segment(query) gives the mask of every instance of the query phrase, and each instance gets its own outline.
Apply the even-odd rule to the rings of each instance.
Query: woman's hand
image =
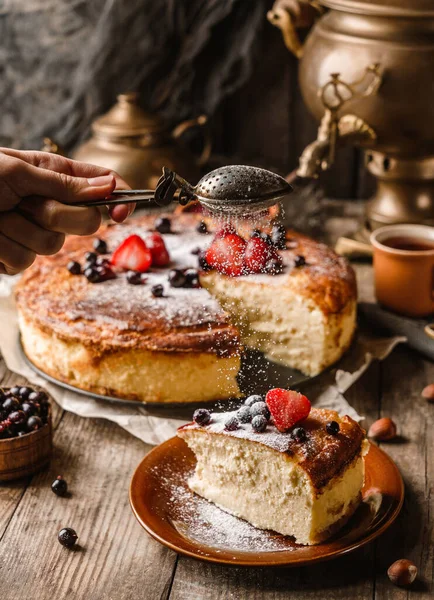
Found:
[[[43,152],[19,151],[0,147],[0,273],[15,274],[30,266],[38,254],[45,255],[54,254],[60,250],[64,242],[65,234],[89,235],[96,232],[101,222],[101,214],[99,209],[95,207],[86,208],[73,206],[77,203],[106,198],[116,189],[129,189],[128,185],[116,173],[104,168],[71,160],[57,155]],[[121,205],[110,208],[110,216],[117,222],[123,221],[134,209],[134,205]]]

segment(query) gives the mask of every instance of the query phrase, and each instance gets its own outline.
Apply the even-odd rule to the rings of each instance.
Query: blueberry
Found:
[[[53,482],[51,485],[51,488],[54,493],[59,496],[65,496],[67,492],[67,488],[68,488],[66,480],[64,479],[60,476],[58,476]]]
[[[206,272],[211,270],[211,267],[207,261],[204,253],[200,253],[198,256],[198,265],[199,269]]]
[[[258,415],[260,415],[264,416],[267,420],[267,422],[270,418],[270,412],[268,407],[266,403],[264,402],[256,402],[250,407],[252,418]]]
[[[286,228],[282,225],[275,224],[272,228],[271,234],[271,238],[274,246],[279,249],[286,249]]]
[[[19,425],[19,424],[23,424],[26,420],[26,416],[23,410],[19,410],[12,412],[9,414],[9,418],[10,422]]]
[[[186,277],[183,271],[179,269],[171,269],[168,277],[171,287],[178,288],[184,287],[186,283]]]
[[[307,439],[306,430],[302,427],[297,427],[293,430],[292,435],[297,442],[303,442]]]
[[[7,415],[11,412],[16,411],[21,409],[21,405],[17,398],[7,398],[2,405],[4,410],[7,411]]]
[[[169,218],[165,217],[159,217],[155,222],[155,229],[160,233],[170,233],[171,231],[171,222]]]
[[[48,396],[45,392],[41,391],[34,391],[28,396],[28,401],[33,402],[35,402],[41,404],[48,404]]]
[[[69,548],[75,545],[77,541],[78,537],[77,533],[71,528],[67,527],[60,530],[58,534],[58,540],[60,544],[64,546]]]
[[[9,393],[16,397],[19,397],[19,393],[21,386],[15,386],[11,388],[10,387]]]
[[[126,277],[127,280],[129,284],[134,285],[140,285],[144,283],[144,281],[142,278],[142,273],[134,271],[128,271]]]
[[[339,433],[340,429],[339,423],[335,421],[331,421],[326,424],[326,432],[332,435],[336,435]]]
[[[197,226],[196,229],[198,233],[203,234],[208,234],[208,229],[207,225],[205,221],[201,221]]]
[[[251,235],[251,238],[261,238],[262,236],[262,232],[258,229],[254,229]]]
[[[96,253],[101,254],[106,254],[108,251],[106,242],[103,240],[99,238],[95,239],[93,243],[93,247]]]
[[[84,269],[84,275],[89,282],[92,283],[96,283],[100,281],[100,276],[96,268],[91,267]]]
[[[306,260],[304,256],[302,255],[296,255],[294,261],[294,266],[298,268],[303,266],[306,265]]]
[[[261,433],[265,431],[267,426],[268,422],[265,416],[259,414],[259,415],[254,416],[251,423],[252,425],[253,430],[258,433]]]
[[[30,394],[34,391],[32,388],[25,386],[19,388],[18,396],[21,400],[25,400],[29,398]]]
[[[69,261],[67,265],[67,270],[73,275],[77,275],[81,274],[81,268],[80,263],[79,263],[76,261]]]
[[[97,283],[110,280],[116,278],[116,276],[110,266],[106,265],[95,265],[95,269],[99,277]]]
[[[265,272],[272,275],[276,275],[282,273],[283,271],[283,263],[281,259],[279,258],[271,258],[266,264],[265,268]]]
[[[191,254],[195,255],[199,255],[202,251],[201,248],[197,247],[192,250],[191,249]]]
[[[251,407],[254,404],[258,402],[263,402],[263,397],[259,395],[251,395],[244,401],[244,405]]]
[[[22,405],[22,410],[26,417],[29,417],[38,412],[36,405],[33,403],[24,402]]]
[[[95,264],[97,259],[97,254],[93,252],[86,252],[84,256],[86,262],[87,262],[91,264]]]
[[[163,297],[164,293],[164,289],[163,285],[159,284],[156,285],[155,285],[151,288],[151,292],[154,297]]]
[[[43,426],[43,423],[41,418],[37,416],[31,416],[27,421],[27,427],[29,431],[35,431],[39,429]]]
[[[203,426],[208,424],[211,420],[211,413],[206,409],[200,408],[195,411],[193,415],[193,420],[198,424]]]
[[[260,236],[262,240],[266,242],[268,244],[266,245],[272,246],[273,244],[271,236],[264,232],[262,232]]]
[[[239,421],[236,416],[231,416],[226,420],[225,425],[225,429],[228,431],[234,431],[238,429],[239,429]]]
[[[110,266],[110,262],[107,257],[99,256],[98,257],[95,263],[96,266],[106,266],[104,267]],[[91,264],[87,263],[89,267],[90,266],[94,266]]]
[[[185,278],[185,287],[191,288],[195,288],[199,287],[199,279],[198,272],[196,269],[190,268],[185,270],[184,274]]]
[[[249,406],[243,406],[238,410],[237,415],[237,417],[241,423],[247,423],[251,422],[252,418],[251,409]]]

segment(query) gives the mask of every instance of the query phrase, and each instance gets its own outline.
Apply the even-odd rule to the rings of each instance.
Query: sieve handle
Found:
[[[75,206],[83,207],[104,206],[112,206],[120,204],[139,203],[152,203],[154,200],[155,190],[115,190],[111,195],[106,198],[79,204],[75,204]]]

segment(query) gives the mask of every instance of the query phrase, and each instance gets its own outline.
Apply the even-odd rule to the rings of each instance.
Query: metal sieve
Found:
[[[231,165],[219,168],[207,174],[194,186],[169,169],[163,167],[163,174],[158,183],[155,190],[117,190],[110,197],[103,200],[87,203],[86,206],[110,205],[134,202],[154,202],[160,206],[167,206],[174,200],[184,205],[193,200],[197,200],[209,211],[230,216],[244,216],[259,212],[276,203],[291,193],[292,187],[284,178],[270,171],[256,167],[239,165]]]

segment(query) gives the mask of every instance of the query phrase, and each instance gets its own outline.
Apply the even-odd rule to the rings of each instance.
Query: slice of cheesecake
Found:
[[[324,541],[345,524],[359,505],[364,481],[364,457],[368,449],[364,430],[348,416],[341,417],[334,411],[313,408],[307,418],[289,431],[282,433],[269,421],[267,425],[261,416],[252,422],[243,423],[244,417],[239,411],[228,413],[213,413],[208,424],[191,423],[179,428],[178,433],[195,453],[197,461],[195,472],[189,481],[189,487],[195,492],[230,513],[246,520],[257,528],[273,530],[284,535],[293,536],[297,543],[309,545]],[[256,432],[253,426],[261,423],[256,429],[267,428],[262,432]]]

